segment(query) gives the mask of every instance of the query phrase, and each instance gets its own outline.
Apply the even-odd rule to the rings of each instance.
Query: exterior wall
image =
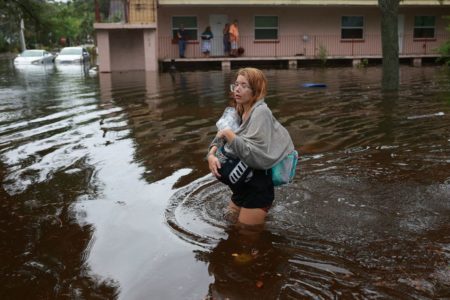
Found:
[[[326,49],[326,54],[334,56],[381,56],[380,13],[378,7],[353,6],[341,7],[284,6],[268,7],[258,6],[254,7],[246,6],[240,7],[190,6],[161,6],[158,11],[159,57],[161,59],[178,57],[178,46],[172,42],[171,29],[172,16],[197,16],[198,28],[198,36],[209,23],[209,14],[227,14],[229,22],[238,19],[241,39],[240,44],[245,50],[245,56],[299,56],[317,57],[321,48]],[[424,45],[429,54],[443,39],[449,37],[445,30],[447,22],[442,16],[450,13],[450,9],[439,7],[402,7],[399,12],[405,16],[403,43],[403,49],[409,53],[424,54]],[[275,15],[279,17],[278,32],[279,37],[277,41],[264,42],[254,40],[254,19],[255,15]],[[436,40],[413,41],[414,15],[436,15]],[[344,16],[364,16],[364,40],[344,41],[340,39],[341,19]],[[188,43],[186,50],[186,57],[201,57],[199,40]]]
[[[154,71],[158,70],[158,43],[155,24],[142,26],[141,25],[131,26],[121,24],[99,23],[95,23],[94,27],[96,30],[98,53],[98,61],[100,72],[106,72],[130,70],[139,70]]]
[[[143,62],[145,57],[144,49],[143,30],[132,29],[134,30],[113,30],[109,31],[110,52],[111,64],[111,71],[138,70],[144,70],[144,64]]]
[[[139,70],[154,71],[158,70],[157,52],[156,17],[156,0],[131,0],[123,1],[111,0],[102,7],[107,8],[100,12],[100,8],[96,5],[96,21],[98,22],[93,24],[96,31],[98,51],[99,55],[98,60],[100,72],[107,72],[131,70]],[[116,13],[123,18],[117,20],[111,16]],[[101,20],[100,15],[104,15],[104,20]]]
[[[273,0],[247,1],[227,0],[223,6],[221,0],[203,1],[203,5],[191,5],[187,4],[202,1],[160,0],[157,14],[154,0],[129,0],[129,23],[95,23],[99,55],[100,72],[131,70],[158,70],[158,59],[169,59],[179,57],[178,46],[173,40],[171,28],[172,16],[197,16],[198,37],[210,21],[210,15],[224,15],[228,17],[228,21],[239,20],[240,44],[245,50],[244,57],[285,57],[302,56],[308,58],[319,58],[323,54],[329,57],[381,57],[380,12],[376,0],[322,0]],[[404,34],[399,37],[404,55],[431,55],[439,45],[450,38],[450,34],[445,31],[448,21],[442,17],[450,14],[450,0],[445,0],[443,5],[439,5],[437,1],[405,0],[401,2],[400,13],[404,20]],[[270,41],[254,40],[254,17],[260,15],[278,16],[278,39]],[[341,40],[341,16],[364,16],[364,38],[360,40]],[[413,39],[414,19],[416,15],[436,15],[436,39]],[[186,58],[202,57],[200,39],[187,43]],[[223,47],[220,36],[215,36],[217,52],[222,53]]]
[[[110,72],[111,70],[110,56],[109,37],[109,31],[107,30],[97,30],[96,34],[97,38],[97,44],[99,56],[98,57],[99,71],[102,72]]]
[[[152,29],[147,29],[143,31],[144,44],[145,66],[145,70],[152,71],[158,70],[158,54],[157,35],[156,30]]]
[[[404,49],[408,49],[412,53],[422,54],[424,55],[432,53],[445,41],[450,40],[450,35],[446,28],[450,22],[450,21],[444,17],[450,15],[450,8],[442,8],[438,7],[434,8],[428,8],[402,8],[399,13],[405,15],[405,24]],[[436,40],[428,39],[413,39],[414,17],[419,15],[421,16],[428,15],[432,15],[436,16]]]

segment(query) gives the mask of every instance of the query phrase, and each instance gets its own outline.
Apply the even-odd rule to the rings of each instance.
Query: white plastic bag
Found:
[[[218,130],[222,130],[226,128],[230,128],[233,132],[236,132],[240,125],[241,121],[241,119],[237,112],[235,108],[231,107],[227,107],[224,111],[223,115],[221,117],[216,123]]]

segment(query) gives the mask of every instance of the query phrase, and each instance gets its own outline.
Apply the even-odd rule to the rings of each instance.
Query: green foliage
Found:
[[[447,65],[450,65],[450,41],[448,41],[444,43],[438,48],[438,52],[442,55],[441,56],[438,60],[438,61],[443,62]],[[448,25],[447,30],[448,31],[450,31],[450,25]],[[445,17],[446,19],[450,21],[450,17]]]
[[[123,19],[122,13],[119,11],[115,13],[114,14],[112,17],[112,22],[117,23],[122,21]]]
[[[97,58],[97,54],[96,47],[86,47],[86,50],[89,52],[90,56],[91,63],[94,64],[96,62]]]
[[[450,41],[447,41],[438,48],[438,50],[441,55],[441,57],[436,60],[439,62],[443,62],[447,65],[450,65]]]
[[[327,61],[328,53],[326,47],[322,45],[320,45],[319,48],[318,57],[321,62],[322,66],[325,66]]]
[[[361,62],[356,66],[359,68],[364,68],[368,66],[368,62],[369,63],[367,58],[362,59]]]
[[[25,37],[28,48],[42,47],[43,48],[53,49],[59,45],[60,38],[64,37],[69,39],[73,44],[87,43],[92,39],[93,33],[94,11],[94,1],[89,0],[69,0],[66,2],[58,2],[54,0],[0,0],[0,52],[9,51],[19,48],[19,41],[20,19],[23,18],[25,25]]]

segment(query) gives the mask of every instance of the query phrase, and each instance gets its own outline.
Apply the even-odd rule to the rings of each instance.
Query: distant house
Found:
[[[291,60],[316,58],[322,56],[329,58],[372,58],[381,57],[380,11],[376,0],[251,0],[247,1],[227,0],[109,0],[103,8],[97,7],[97,21],[94,25],[97,35],[100,71],[105,72],[125,70],[158,70],[158,61],[178,58],[178,47],[175,34],[181,23],[186,28],[189,40],[186,50],[186,59],[202,58],[200,34],[210,24],[214,37],[212,45],[211,56],[220,59],[224,55],[223,51],[222,32],[224,25],[236,19],[239,23],[240,44],[245,50],[244,57],[251,59],[282,58]],[[450,15],[450,0],[403,0],[400,5],[398,20],[399,47],[401,57],[418,57],[437,56],[436,48],[443,42],[450,39],[450,34],[445,30],[450,21],[444,17]]]

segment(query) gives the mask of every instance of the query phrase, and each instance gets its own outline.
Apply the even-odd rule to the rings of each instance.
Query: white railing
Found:
[[[281,35],[277,40],[265,41],[254,40],[253,36],[241,36],[239,44],[245,51],[243,56],[248,57],[294,57],[319,58],[323,56],[330,57],[380,57],[382,53],[381,44],[381,35],[365,35],[364,39],[344,40],[338,35]],[[437,54],[437,48],[446,41],[450,40],[450,33],[438,34],[434,39],[416,39],[411,35],[404,35],[399,38],[400,55],[419,55],[417,56]],[[179,56],[178,49],[178,44],[169,36],[159,36],[159,59],[177,58]],[[205,56],[201,53],[201,42],[197,40],[187,42],[185,57],[190,58],[200,58]],[[222,43],[213,43],[216,45],[223,49]]]

